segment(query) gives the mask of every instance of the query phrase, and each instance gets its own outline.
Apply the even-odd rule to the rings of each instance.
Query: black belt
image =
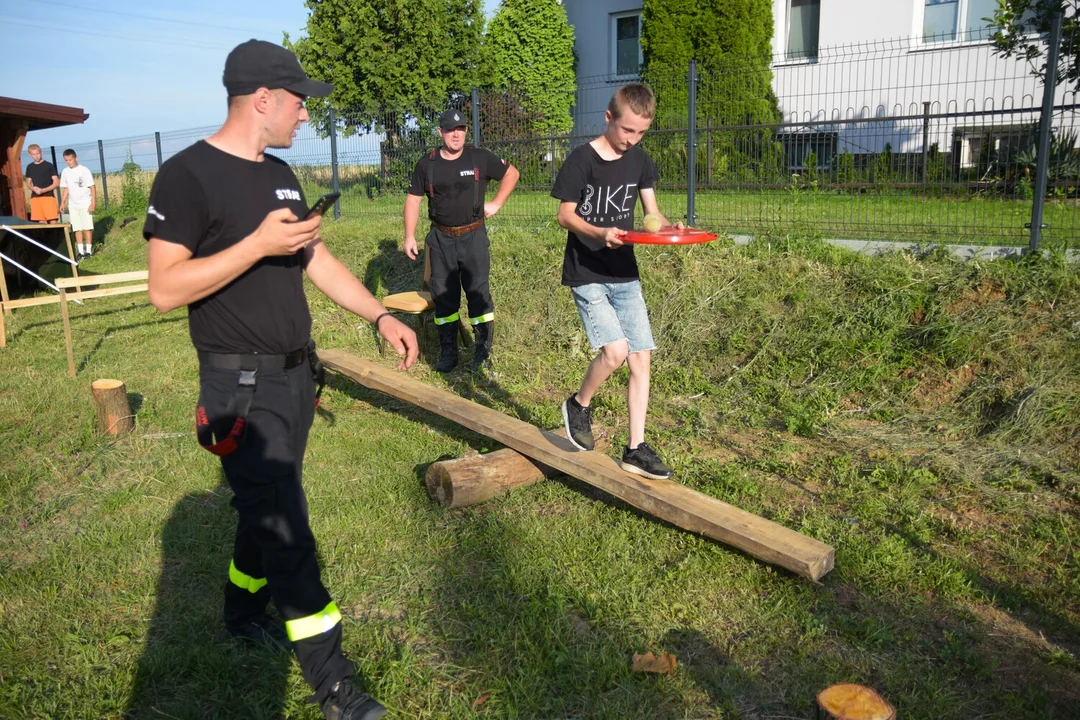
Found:
[[[202,351],[198,352],[199,363],[214,369],[225,370],[257,370],[265,372],[273,372],[291,369],[303,364],[307,348],[305,347],[287,353],[274,355],[254,353],[234,354],[215,353]]]
[[[316,386],[315,406],[318,407],[325,380],[325,371],[315,352],[315,342],[309,341],[307,346],[285,354],[229,354],[198,351],[199,364],[218,370],[240,371],[237,393],[234,400],[236,418],[228,434],[215,444],[206,409],[199,405],[196,412],[196,427],[199,443],[206,449],[216,455],[223,456],[230,454],[236,450],[243,438],[248,415],[255,392],[256,379],[258,372],[274,373],[299,367],[307,357]]]

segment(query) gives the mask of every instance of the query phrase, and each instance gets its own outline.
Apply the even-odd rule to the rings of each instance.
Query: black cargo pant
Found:
[[[459,318],[460,299],[463,288],[466,296],[470,323],[475,325],[492,320],[494,307],[489,287],[490,271],[490,242],[484,226],[455,238],[432,226],[425,240],[426,252],[430,253],[431,275],[429,286],[435,306],[435,322],[440,325],[456,322]]]
[[[315,540],[308,521],[308,507],[301,482],[304,453],[315,410],[315,383],[306,357],[297,367],[269,372],[257,371],[255,389],[242,441],[234,452],[221,457],[222,468],[234,495],[232,504],[239,514],[232,561],[225,591],[225,624],[240,624],[263,615],[271,597],[283,618],[304,678],[315,691],[314,700],[321,701],[337,681],[356,672],[342,652],[340,614],[321,581]],[[217,438],[225,437],[234,423],[240,370],[221,370],[200,362],[200,403]]]

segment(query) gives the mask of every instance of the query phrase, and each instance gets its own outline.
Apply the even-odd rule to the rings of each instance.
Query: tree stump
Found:
[[[857,684],[842,683],[829,686],[818,694],[817,699],[819,709],[818,716],[836,720],[896,720],[896,710],[874,690]]]
[[[436,462],[430,465],[425,475],[426,485],[430,496],[447,509],[474,505],[504,494],[513,489],[534,484],[544,478],[558,475],[559,471],[529,458],[512,449],[507,448],[484,454],[471,455],[456,459]],[[596,427],[595,437],[596,449],[603,452],[610,444],[607,433]],[[561,437],[566,438],[565,428],[551,431]]]
[[[122,381],[110,379],[100,379],[92,382],[92,392],[98,420],[97,425],[99,431],[114,435],[130,432],[134,427],[134,417],[131,412],[125,385]]]

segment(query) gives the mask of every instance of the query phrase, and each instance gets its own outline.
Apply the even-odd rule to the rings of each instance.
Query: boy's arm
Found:
[[[62,189],[62,193],[60,205],[60,211],[62,212],[67,204],[68,196],[68,189],[65,185]]]
[[[91,175],[90,195],[91,195],[88,211],[91,215],[95,212],[97,192],[96,194],[96,185],[93,183]]]
[[[599,250],[618,247],[624,244],[621,239],[625,235],[625,231],[614,227],[606,228],[595,226],[585,221],[576,212],[578,203],[574,201],[562,201],[559,208],[557,220],[560,226],[572,232],[591,250]]]
[[[641,202],[646,214],[651,213],[660,217],[664,226],[671,226],[670,221],[660,212],[656,198],[654,188],[645,188],[639,190]],[[681,229],[684,225],[680,222],[674,225]]]

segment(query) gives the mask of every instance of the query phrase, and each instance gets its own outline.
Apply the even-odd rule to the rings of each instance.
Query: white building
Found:
[[[790,166],[797,167],[811,149],[823,164],[837,153],[880,153],[887,145],[896,153],[919,153],[935,144],[942,152],[954,152],[953,163],[966,168],[976,162],[983,147],[1036,122],[1042,99],[1042,83],[1024,62],[998,57],[990,44],[986,18],[992,16],[998,0],[773,0],[774,28],[773,83],[785,124],[780,137],[800,139],[787,142]],[[578,134],[592,134],[602,128],[604,108],[616,86],[635,77],[641,66],[641,0],[564,0],[569,20],[575,29],[575,49],[578,56]],[[1057,88],[1055,106],[1076,104],[1076,88]],[[1070,110],[1064,124],[1072,124],[1075,115]],[[1019,112],[1020,108],[1035,108],[1036,112]]]

